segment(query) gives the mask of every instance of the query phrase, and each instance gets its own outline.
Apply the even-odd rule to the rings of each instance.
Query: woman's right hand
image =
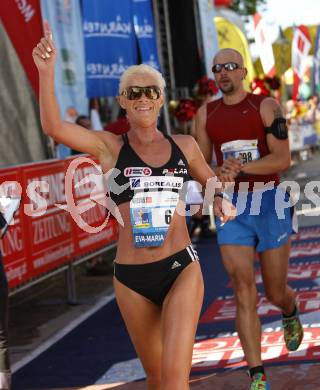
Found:
[[[46,21],[44,21],[44,36],[32,51],[33,60],[39,72],[44,73],[42,72],[52,71],[54,68],[56,60],[56,49],[52,39],[52,32],[49,23]]]

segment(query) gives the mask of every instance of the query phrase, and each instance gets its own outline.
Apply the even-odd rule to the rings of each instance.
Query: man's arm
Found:
[[[270,153],[258,160],[253,161],[243,165],[242,172],[246,174],[253,174],[260,175],[277,173],[285,170],[290,167],[291,157],[288,138],[284,139],[280,139],[270,132],[266,136],[267,143]],[[261,104],[260,113],[265,127],[270,127],[274,122],[276,120],[280,118],[284,118],[280,105],[274,98],[266,98]]]
[[[213,149],[213,144],[207,133],[206,129],[207,113],[207,105],[205,104],[198,109],[195,120],[195,138],[203,155],[204,155],[206,162],[211,165]],[[224,182],[233,182],[236,176],[240,170],[240,166],[239,162],[234,163],[232,162],[228,162],[228,167],[224,172],[224,166],[218,166],[214,167],[214,171],[217,176]]]

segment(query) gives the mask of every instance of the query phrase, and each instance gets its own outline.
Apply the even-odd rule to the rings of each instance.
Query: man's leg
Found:
[[[235,296],[237,309],[236,320],[236,326],[247,363],[250,368],[262,365],[261,356],[261,327],[259,318],[257,314],[256,306],[257,298],[257,293],[255,281],[254,266],[255,252],[254,247],[237,245],[221,245],[220,248],[224,265],[229,275],[233,285]]]
[[[289,350],[297,350],[303,338],[303,329],[299,320],[296,306],[295,305],[295,295],[293,290],[288,286],[287,281],[288,268],[290,252],[290,244],[289,242],[278,248],[266,250],[260,254],[262,275],[265,289],[266,296],[272,304],[280,308],[283,314],[283,321],[286,345]]]

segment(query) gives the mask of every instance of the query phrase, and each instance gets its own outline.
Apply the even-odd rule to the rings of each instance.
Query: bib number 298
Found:
[[[244,163],[245,163],[249,162],[253,160],[252,152],[240,152],[239,155]]]

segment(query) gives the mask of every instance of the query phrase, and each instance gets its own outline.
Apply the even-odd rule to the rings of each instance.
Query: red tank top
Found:
[[[218,166],[221,166],[223,162],[223,155],[221,151],[221,145],[227,142],[239,140],[250,140],[257,139],[260,158],[270,153],[266,140],[264,125],[260,115],[260,104],[265,97],[260,95],[256,95],[248,93],[246,97],[239,103],[232,105],[226,105],[221,98],[207,104],[207,113],[206,130],[209,137],[213,143]],[[262,182],[265,184],[269,182],[275,182],[275,186],[279,184],[279,176],[276,174],[271,174],[267,175],[244,175],[236,178],[235,190],[238,190],[240,182],[249,182],[249,190],[252,191],[255,182]]]

